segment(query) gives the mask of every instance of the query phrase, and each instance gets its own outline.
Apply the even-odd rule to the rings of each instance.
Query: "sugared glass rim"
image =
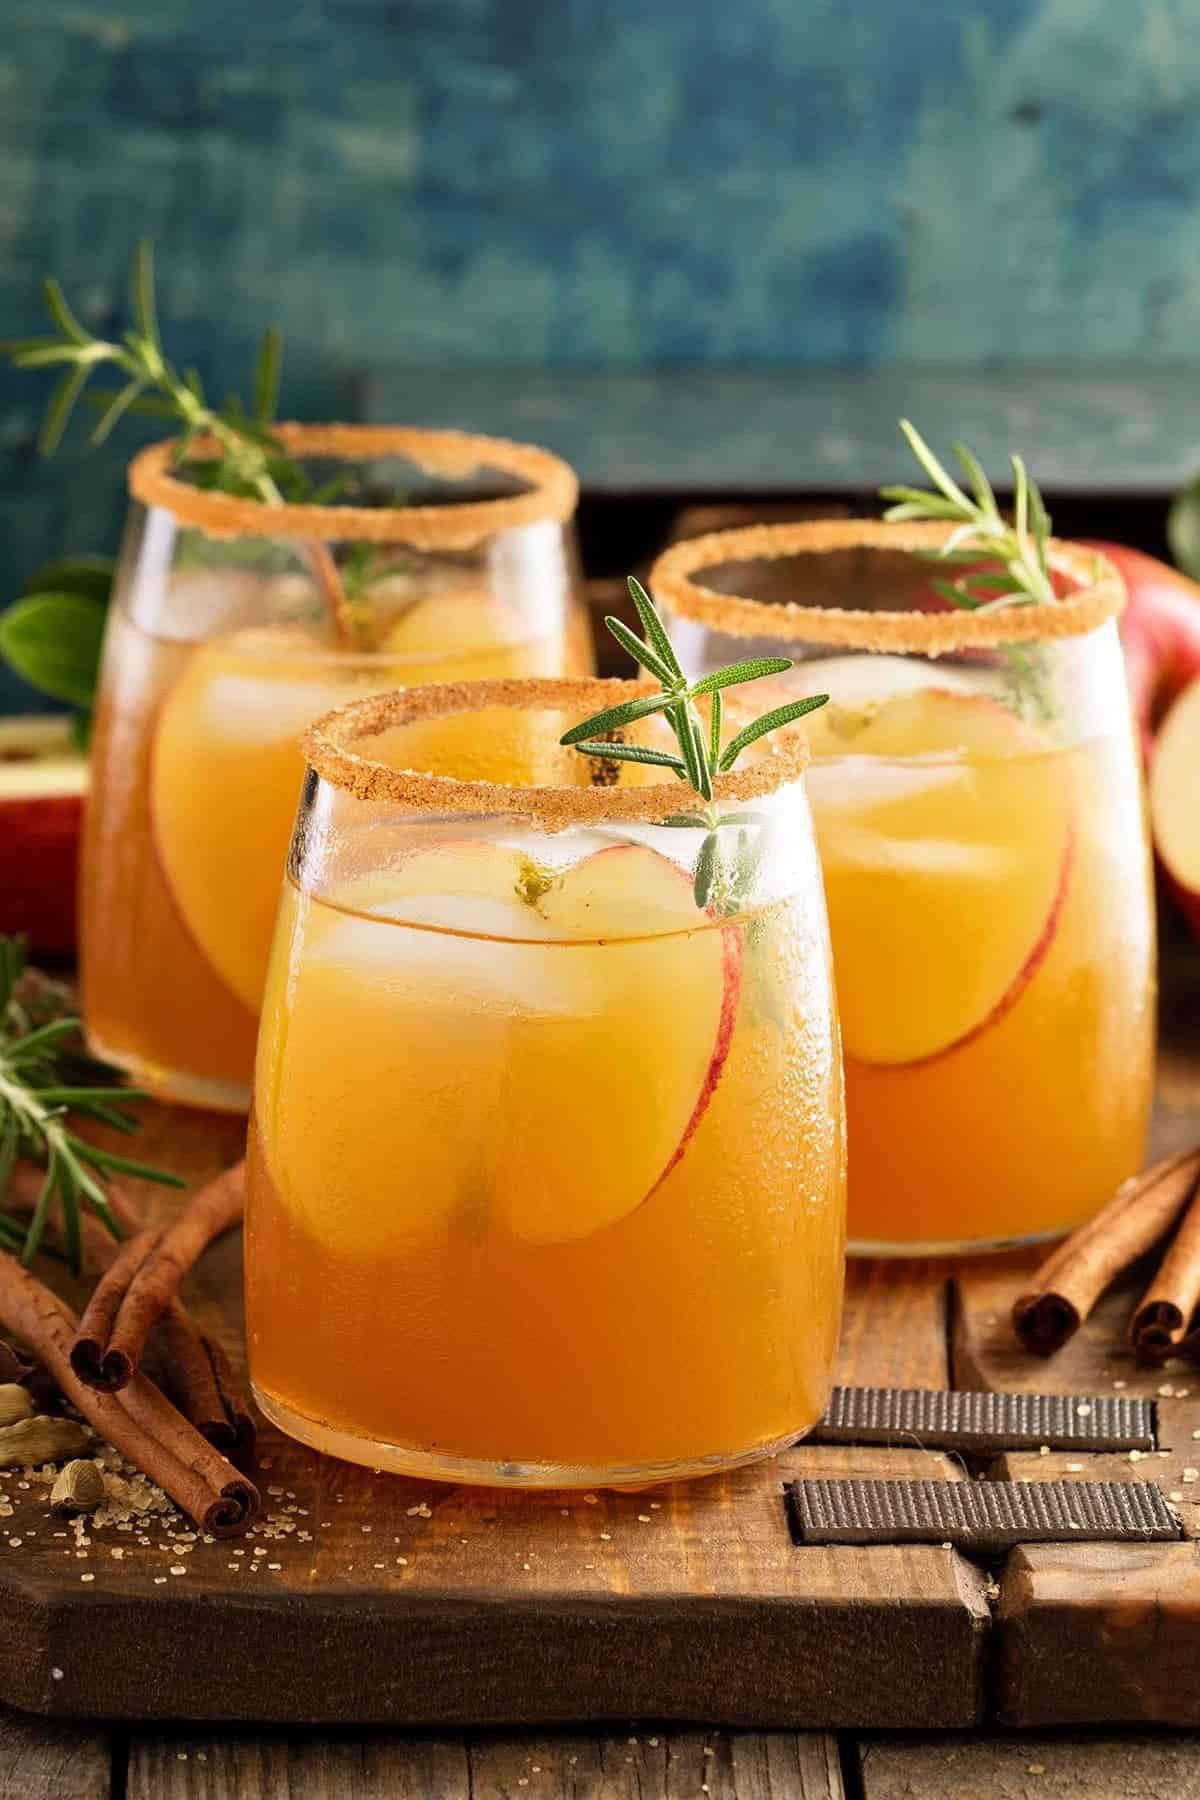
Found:
[[[551,452],[533,445],[455,430],[394,426],[283,423],[272,428],[288,454],[357,461],[398,454],[439,476],[462,479],[484,465],[500,469],[528,483],[527,491],[501,498],[415,506],[383,507],[270,503],[195,487],[174,473],[178,438],[159,441],[142,450],[129,465],[128,484],[131,495],[143,504],[168,510],[178,522],[218,537],[303,538],[308,540],[400,543],[419,550],[465,550],[498,533],[547,519],[564,523],[575,514],[579,481],[569,465]],[[219,454],[219,445],[198,437],[190,454]]]
[[[739,561],[770,561],[789,556],[867,548],[900,552],[928,551],[941,545],[956,527],[948,523],[892,523],[882,520],[818,520],[749,526],[710,533],[672,545],[657,558],[648,577],[654,598],[666,610],[732,636],[830,644],[871,651],[932,654],[1081,635],[1118,616],[1125,602],[1125,587],[1115,567],[1097,551],[1051,539],[1048,556],[1052,568],[1078,584],[1077,589],[1049,604],[1009,606],[991,611],[874,611],[768,602],[712,590],[693,578],[699,570]]]
[[[402,769],[359,754],[352,747],[359,739],[411,721],[496,707],[587,714],[658,691],[644,682],[593,678],[525,678],[443,683],[397,690],[351,702],[322,716],[307,727],[300,744],[309,765],[323,780],[364,801],[388,800],[420,811],[482,815],[518,814],[549,830],[619,820],[654,823],[680,811],[690,792],[681,782],[636,786],[512,786]],[[796,723],[759,742],[766,747],[755,761],[714,779],[714,801],[740,803],[764,796],[801,777],[809,759],[804,729]],[[696,808],[706,804],[696,795]]]

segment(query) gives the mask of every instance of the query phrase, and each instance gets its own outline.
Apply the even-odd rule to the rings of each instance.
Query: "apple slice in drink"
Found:
[[[303,770],[298,738],[310,720],[356,695],[352,682],[335,678],[315,642],[306,659],[306,640],[296,631],[262,629],[239,632],[198,647],[168,692],[157,719],[150,778],[151,827],[160,868],[187,930],[221,981],[252,1013],[257,1011]]]
[[[508,1128],[500,1150],[497,1206],[510,1232],[528,1242],[551,1243],[587,1236],[627,1216],[651,1196],[686,1151],[719,1085],[732,1038],[741,984],[741,936],[736,927],[714,927],[696,908],[689,874],[658,852],[642,845],[613,845],[576,863],[544,894],[539,908],[579,998],[550,1044],[528,1037],[508,1074]]]
[[[814,763],[808,780],[823,861],[846,1055],[870,1064],[910,1065],[959,1048],[1014,1006],[1049,950],[1067,893],[1073,854],[1072,808],[1062,765],[1041,733],[984,695],[926,686],[886,700],[863,716],[836,764]]]
[[[303,907],[302,939],[284,1020],[267,1007],[260,1051],[261,1123],[272,1162],[289,1143],[304,1147],[277,1175],[309,1230],[343,1254],[363,1255],[382,1242],[426,1241],[442,1233],[503,1233],[541,1246],[572,1241],[614,1224],[644,1203],[687,1149],[718,1086],[734,1028],[741,971],[740,934],[697,913],[687,872],[642,846],[609,846],[558,872],[518,847],[462,840],[410,853],[393,870],[373,872],[338,889],[338,910],[288,897],[286,907]],[[336,1169],[309,1155],[313,1118],[336,1122]],[[378,1156],[380,1093],[397,1096],[393,1161]]]

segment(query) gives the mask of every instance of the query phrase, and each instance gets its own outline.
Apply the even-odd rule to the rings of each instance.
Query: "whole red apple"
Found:
[[[1114,543],[1096,542],[1088,546],[1104,553],[1120,572],[1128,589],[1128,603],[1121,620],[1120,631],[1130,690],[1147,765],[1149,808],[1156,851],[1182,908],[1196,932],[1200,936],[1200,586],[1181,572],[1143,553]]]

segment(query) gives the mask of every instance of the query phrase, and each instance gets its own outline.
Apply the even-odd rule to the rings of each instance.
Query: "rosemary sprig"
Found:
[[[880,489],[881,497],[893,503],[883,515],[889,522],[943,520],[955,525],[942,545],[927,553],[932,560],[970,566],[954,580],[935,578],[930,585],[945,599],[958,608],[987,613],[1013,606],[1054,603],[1055,597],[1048,556],[1051,521],[1040,492],[1019,455],[1013,454],[1014,507],[1011,521],[1000,512],[993,489],[977,457],[961,442],[951,446],[972,493],[957,482],[907,419],[899,425],[918,462],[933,483],[933,492],[900,484]],[[1013,646],[1005,650],[1018,703],[1046,717],[1052,711],[1045,692],[1046,670],[1038,649]]]
[[[66,1257],[76,1270],[80,1260],[80,1209],[85,1200],[116,1238],[122,1236],[97,1175],[125,1173],[170,1186],[186,1185],[176,1176],[106,1150],[77,1135],[67,1123],[68,1117],[96,1120],[127,1134],[137,1130],[137,1120],[122,1108],[126,1102],[147,1097],[138,1090],[120,1086],[118,1071],[81,1049],[78,1019],[66,1011],[66,995],[56,984],[36,981],[25,969],[23,947],[18,939],[0,936],[0,1201],[19,1155],[42,1164],[44,1177],[30,1225],[24,1234],[12,1219],[0,1218],[0,1246],[18,1249],[27,1266],[38,1252],[55,1201],[60,1206]]]
[[[100,392],[100,412],[90,437],[94,446],[104,443],[127,412],[143,413],[180,423],[177,463],[187,460],[197,438],[210,437],[220,448],[220,457],[205,473],[210,486],[273,504],[284,502],[283,486],[307,485],[307,477],[286,455],[271,429],[278,397],[282,352],[281,334],[272,324],[263,335],[255,369],[253,412],[234,394],[219,409],[209,404],[197,370],[179,371],[165,355],[158,326],[151,243],[142,239],[135,252],[129,290],[134,323],[117,342],[96,337],[81,324],[55,278],[43,282],[43,298],[55,331],[48,336],[0,342],[0,351],[22,370],[62,366],[63,374],[48,403],[39,437],[40,454],[48,457],[58,448],[74,408],[93,374],[104,367],[125,378],[120,385]]]
[[[723,746],[723,690],[789,671],[793,662],[784,656],[748,659],[689,681],[650,597],[636,577],[628,577],[629,590],[645,632],[644,641],[615,616],[604,620],[611,635],[660,685],[660,691],[604,710],[566,732],[560,742],[588,756],[666,767],[692,788],[704,805],[697,810],[671,815],[661,822],[669,826],[705,830],[694,872],[696,905],[730,913],[746,900],[762,852],[752,850],[745,830],[739,831],[737,872],[727,870],[719,834],[727,826],[762,828],[763,818],[751,813],[723,814],[715,800],[715,777],[730,770],[751,743],[825,704],[829,695],[808,696],[779,706],[748,725]],[[601,736],[661,713],[675,736],[678,752],[612,741]],[[711,695],[711,713],[706,729],[695,702]]]

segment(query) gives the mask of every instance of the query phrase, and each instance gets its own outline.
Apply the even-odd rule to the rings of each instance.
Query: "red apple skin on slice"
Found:
[[[612,845],[570,867],[540,903],[541,916],[557,947],[545,953],[576,962],[594,997],[592,1017],[581,1011],[576,1081],[587,1076],[587,1051],[594,1032],[597,1051],[611,1031],[618,1073],[598,1089],[595,1118],[576,1122],[589,1136],[586,1177],[571,1181],[574,1148],[551,1149],[547,1123],[556,1102],[531,1099],[527,1130],[514,1133],[512,1177],[500,1179],[498,1204],[512,1234],[529,1242],[565,1242],[617,1223],[651,1199],[689,1149],[716,1091],[732,1044],[741,987],[742,932],[735,925],[717,928],[695,905],[689,873],[656,851],[641,845]],[[540,1180],[530,1181],[521,1138],[540,1132],[545,1159]],[[580,1106],[577,1086],[562,1095],[562,1106]],[[690,1092],[676,1092],[675,1080],[686,1081]]]
[[[24,936],[34,954],[65,955],[75,950],[78,855],[87,772],[86,758],[71,745],[69,724],[65,719],[37,716],[0,721],[0,934]]]
[[[825,871],[846,1054],[863,1065],[915,1066],[955,1052],[999,1020],[1020,998],[1047,954],[1065,904],[1074,860],[1073,809],[1062,771],[1044,738],[986,695],[930,688],[887,699],[853,736],[851,754],[812,766],[810,789]]]

